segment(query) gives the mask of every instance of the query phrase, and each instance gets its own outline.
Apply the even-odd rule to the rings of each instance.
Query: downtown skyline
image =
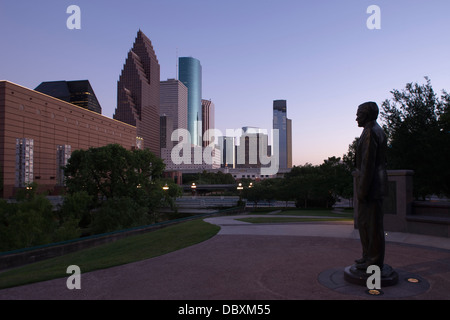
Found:
[[[33,89],[43,81],[72,80],[89,80],[102,107],[102,114],[111,118],[117,105],[117,84],[124,60],[124,55],[131,46],[137,30],[141,29],[152,41],[161,69],[160,81],[177,77],[177,58],[185,56],[197,58],[203,66],[203,99],[211,100],[215,105],[216,128],[223,132],[247,126],[258,127],[270,131],[272,127],[272,105],[274,100],[287,100],[289,105],[289,118],[293,120],[292,135],[293,165],[320,164],[325,158],[333,156],[342,157],[355,137],[362,133],[355,122],[356,106],[366,101],[375,101],[380,105],[386,99],[391,99],[391,89],[403,89],[408,82],[424,83],[424,76],[429,76],[434,89],[439,95],[442,89],[450,90],[449,76],[450,72],[449,45],[446,39],[450,25],[447,13],[450,8],[448,1],[395,1],[345,1],[338,4],[330,1],[315,5],[312,1],[258,1],[254,0],[221,2],[197,0],[183,1],[131,1],[111,4],[105,1],[88,2],[84,1],[42,1],[35,3],[7,0],[0,3],[0,25],[5,32],[1,37],[4,50],[0,54],[0,78]],[[69,30],[66,26],[67,15],[66,8],[73,3],[81,8],[81,30]],[[373,3],[381,8],[381,30],[369,30],[365,24],[370,15],[365,11]]]

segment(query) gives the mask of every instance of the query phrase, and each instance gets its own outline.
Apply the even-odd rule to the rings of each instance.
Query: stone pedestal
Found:
[[[357,269],[355,265],[345,267],[344,272],[344,278],[347,282],[363,286],[367,286],[367,280],[372,274],[366,272],[366,270]],[[381,271],[381,287],[386,287],[396,285],[398,282],[398,273],[390,266],[385,263]]]
[[[388,178],[388,194],[384,200],[383,208],[384,216],[384,230],[394,232],[408,232],[407,223],[407,216],[411,215],[412,211],[413,197],[413,179],[414,171],[410,170],[387,170]],[[353,204],[354,206],[354,225],[355,229],[358,229],[357,223],[358,219],[357,217],[358,213],[358,201],[355,200]],[[356,187],[356,174],[354,171],[353,175],[354,193],[353,198],[357,200]]]

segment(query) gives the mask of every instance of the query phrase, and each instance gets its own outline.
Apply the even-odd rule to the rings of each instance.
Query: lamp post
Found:
[[[166,183],[164,187],[161,188],[165,191],[169,190],[169,187]]]
[[[193,182],[191,186],[192,194],[193,197],[195,197],[196,188],[197,188],[196,184]]]
[[[243,201],[242,200],[242,192],[243,188],[242,183],[239,183],[237,187],[237,189],[239,193],[239,202]]]

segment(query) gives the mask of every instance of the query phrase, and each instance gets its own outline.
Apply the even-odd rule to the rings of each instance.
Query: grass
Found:
[[[334,213],[330,210],[322,209],[294,209],[290,208],[286,210],[281,209],[281,211],[270,216],[266,217],[256,217],[237,219],[240,221],[254,223],[278,223],[301,222],[329,221],[353,221],[353,211],[344,211],[338,214]],[[251,213],[254,214],[267,214],[274,211],[273,207],[271,211],[269,211],[265,208],[267,210],[257,210]],[[291,217],[276,217],[277,215],[288,216],[293,216]]]
[[[270,208],[257,208],[253,210],[253,211],[249,213],[253,215],[268,214],[277,210],[281,211],[273,214],[274,215],[278,215],[301,216],[319,216],[317,217],[323,216],[334,217],[332,216],[341,217],[345,217],[349,218],[353,217],[353,210],[344,210],[338,214],[334,213],[331,209],[308,209],[286,208],[282,208],[272,207]]]
[[[83,250],[62,256],[38,262],[13,269],[0,273],[0,289],[70,276],[66,272],[68,266],[73,265],[78,265],[82,273],[111,267],[138,261],[162,255],[202,242],[216,235],[220,228],[219,226],[213,225],[199,219],[171,226],[151,232],[126,238],[107,244]]]
[[[344,212],[338,214],[334,213],[330,210],[285,210],[287,211],[282,211],[276,214],[279,215],[302,216],[333,217],[352,218],[353,216],[353,211],[347,212],[349,211],[342,211]]]
[[[304,218],[300,217],[296,218],[282,217],[249,217],[251,218],[247,218],[237,219],[237,220],[245,222],[254,223],[279,223],[300,222],[306,222],[327,221],[351,221],[354,219],[348,218],[312,218],[306,217]]]

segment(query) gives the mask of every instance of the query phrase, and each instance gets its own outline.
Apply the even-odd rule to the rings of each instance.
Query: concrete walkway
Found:
[[[263,217],[278,217],[295,218],[295,216],[281,215],[271,216],[273,215],[241,215],[237,216],[230,216],[218,217],[203,219],[207,222],[221,226],[220,235],[235,235],[239,234],[244,235],[256,235],[313,236],[334,237],[352,239],[359,239],[359,233],[354,227],[352,222],[316,222],[282,223],[276,224],[272,223],[268,224],[255,224],[238,220],[236,219]],[[450,250],[450,238],[437,237],[424,235],[395,232],[386,232],[385,241],[414,245]],[[303,216],[297,218],[319,218],[316,216]]]
[[[351,222],[315,222],[264,224],[253,224],[235,220],[246,216],[208,218],[204,220],[222,227],[215,237],[193,246],[155,258],[112,268],[81,274],[81,290],[68,290],[66,284],[67,278],[57,279],[15,288],[0,290],[0,299],[86,299],[207,300],[288,300],[409,299],[450,299],[450,239],[398,233],[387,233],[386,260],[390,265],[406,274],[414,274],[422,280],[423,287],[411,290],[403,281],[397,289],[385,288],[385,295],[374,297],[365,293],[367,288],[342,286],[335,279],[336,272],[353,263],[354,259],[360,256],[360,242]]]

